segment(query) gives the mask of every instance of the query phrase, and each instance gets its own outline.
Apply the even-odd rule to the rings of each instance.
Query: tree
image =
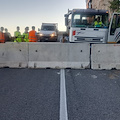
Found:
[[[114,12],[119,12],[120,10],[120,0],[112,0],[114,1],[109,1],[110,5],[109,8]]]

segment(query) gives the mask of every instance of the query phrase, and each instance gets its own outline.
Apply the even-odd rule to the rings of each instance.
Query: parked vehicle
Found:
[[[118,43],[116,42],[120,41],[120,13],[113,13],[113,15],[110,22],[108,21],[109,15],[107,10],[103,10],[87,9],[75,9],[71,10],[68,10],[68,12],[69,13],[65,14],[65,24],[67,28],[67,32],[69,37],[69,42],[81,42],[98,43]],[[98,16],[101,22],[101,26],[95,26],[95,22]]]
[[[53,42],[51,41],[56,42],[57,41],[58,35],[58,24],[56,23],[42,23],[41,29],[39,34],[40,38],[41,43],[42,42],[47,42],[45,41]]]

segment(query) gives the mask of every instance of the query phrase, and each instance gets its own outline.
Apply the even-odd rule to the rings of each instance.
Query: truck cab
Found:
[[[107,10],[103,10],[87,9],[75,9],[71,10],[68,10],[68,12],[69,13],[65,14],[65,23],[67,30],[67,31],[69,35],[69,42],[81,42],[98,43],[106,43],[108,38],[108,12]],[[102,25],[100,26],[95,26],[95,21],[96,21],[99,16],[101,23],[102,21]]]
[[[57,41],[58,33],[58,24],[56,23],[42,23],[40,33],[39,34],[41,43],[42,42],[53,42],[51,41],[56,42]]]
[[[112,17],[110,22],[108,35],[108,39],[107,43],[120,43],[120,13],[113,13]]]

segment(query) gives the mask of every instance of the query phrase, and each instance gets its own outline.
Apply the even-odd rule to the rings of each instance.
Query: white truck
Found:
[[[111,21],[108,20],[109,16],[108,12],[107,10],[103,10],[87,9],[75,9],[71,10],[68,10],[68,13],[64,15],[65,17],[65,23],[69,37],[69,42],[81,42],[98,43],[116,43],[120,41],[120,13],[114,13],[112,16]],[[95,26],[94,24],[95,20],[99,17],[102,22],[102,26]]]
[[[47,41],[52,42],[52,41],[56,42],[58,37],[58,24],[56,23],[42,23],[40,33],[39,34],[41,43],[42,42],[49,42]]]

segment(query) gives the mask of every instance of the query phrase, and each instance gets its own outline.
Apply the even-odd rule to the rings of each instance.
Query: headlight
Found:
[[[43,36],[43,34],[40,34],[40,36]]]
[[[55,35],[55,33],[53,33],[49,36],[54,37]]]

